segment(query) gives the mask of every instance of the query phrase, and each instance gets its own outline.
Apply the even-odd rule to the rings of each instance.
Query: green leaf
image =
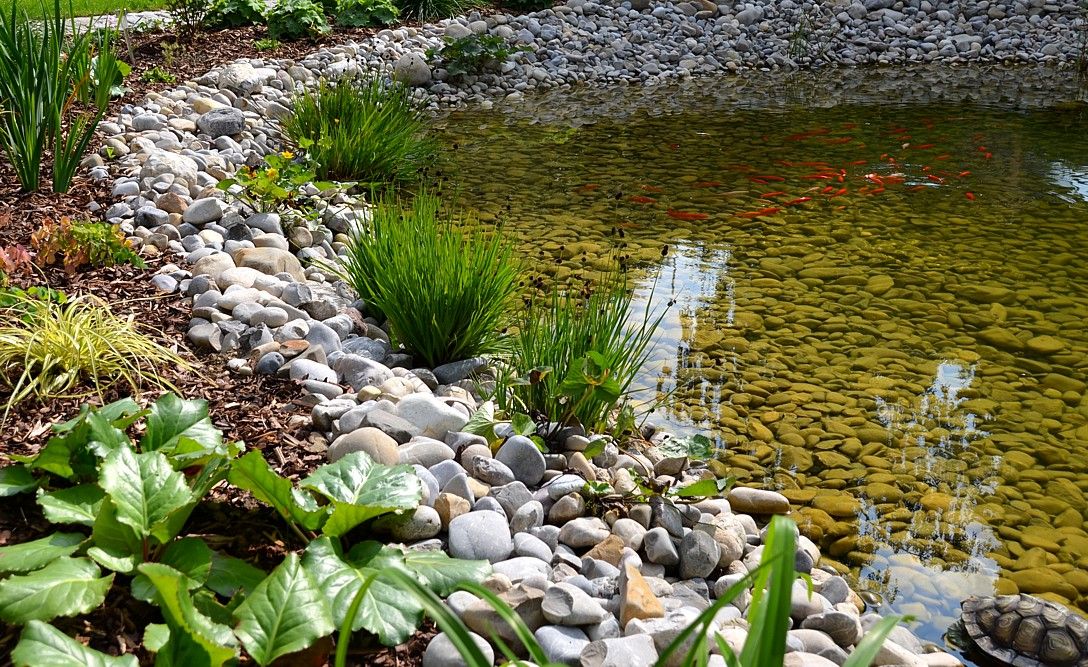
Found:
[[[89,430],[87,438],[87,446],[98,457],[104,459],[111,453],[121,447],[130,446],[130,441],[125,432],[113,425],[107,417],[99,412],[93,411],[86,416],[86,422]]]
[[[101,488],[93,484],[84,484],[47,493],[39,490],[37,501],[40,506],[46,519],[53,523],[74,523],[89,526],[93,526],[102,505],[105,495]]]
[[[136,454],[126,446],[112,453],[101,468],[100,485],[109,495],[116,509],[117,520],[133,528],[140,537],[147,537],[175,511],[187,505],[192,499],[192,494],[185,482],[184,474],[174,470],[165,456],[158,452]]]
[[[587,459],[591,459],[603,453],[606,446],[607,442],[604,438],[600,438],[590,441],[583,453],[583,454]]]
[[[251,493],[259,500],[271,506],[286,520],[309,530],[315,530],[320,527],[327,514],[327,510],[318,506],[313,498],[294,489],[290,482],[273,471],[262,456],[261,452],[254,450],[233,462],[227,479],[230,483]]]
[[[167,565],[183,575],[187,591],[197,589],[207,580],[211,567],[212,551],[203,540],[193,537],[189,537],[170,542],[157,562]],[[138,599],[150,602],[154,600],[154,587],[146,575],[138,574],[131,582],[132,595]]]
[[[318,588],[306,570],[302,568],[297,555],[291,553],[246,599],[234,613],[239,622],[236,631],[246,649],[256,662],[263,667],[279,657],[303,650],[320,638],[332,633],[334,627],[326,599],[327,591]]]
[[[390,646],[404,642],[418,626],[422,618],[422,607],[413,596],[407,595],[391,583],[378,579],[372,583],[364,596],[352,625],[353,630],[365,629],[378,637],[383,644]],[[303,564],[327,599],[332,611],[333,618],[338,626],[344,622],[349,606],[365,582],[378,574],[379,570],[367,567],[357,567],[341,558],[334,542],[328,537],[321,537],[308,545],[304,554]],[[371,555],[364,557],[364,561],[370,559]],[[377,543],[364,543],[372,546]]]
[[[16,495],[31,490],[37,486],[37,480],[33,477],[28,469],[23,465],[11,465],[0,468],[0,497],[7,497]]]
[[[154,623],[146,626],[143,638],[143,644],[146,649],[152,652],[159,652],[166,644],[170,638],[170,633],[169,626],[165,624]]]
[[[116,509],[112,501],[107,498],[103,503],[92,529],[92,538],[95,545],[87,554],[104,566],[119,572],[130,573],[137,562],[142,561],[143,541],[130,526],[121,523],[118,519]]]
[[[481,405],[472,415],[461,431],[481,436],[485,438],[490,443],[496,440],[494,429],[495,421],[494,404],[489,401]]]
[[[184,584],[186,577],[169,566],[158,563],[144,563],[137,568],[149,580],[156,590],[159,603],[170,630],[170,637],[157,656],[156,664],[162,664],[197,667],[219,667],[239,655],[238,641],[229,627],[212,621],[197,610]]]
[[[0,590],[0,620],[13,624],[24,624],[31,620],[47,620],[60,616],[70,616],[87,612],[102,604],[113,580],[114,574],[102,577],[98,566],[90,559],[65,557],[53,561],[43,568],[26,575],[13,576],[5,580]]]
[[[417,507],[422,497],[422,485],[411,466],[403,465],[389,466],[377,464],[364,452],[352,452],[334,463],[324,465],[300,482],[300,486],[320,493],[333,502],[333,512],[322,531],[331,536],[342,535],[360,523],[376,516],[399,510],[411,510]]]
[[[147,421],[147,430],[140,443],[141,451],[163,450],[169,455],[183,438],[198,444],[202,449],[214,452],[221,448],[223,444],[222,434],[213,424],[208,415],[207,401],[201,400],[190,400],[182,399],[171,393],[167,393],[157,400],[151,408]]]
[[[232,598],[240,589],[248,596],[265,577],[267,573],[243,560],[212,551],[211,566],[205,585],[210,589],[226,598]]]
[[[50,625],[36,620],[31,620],[23,630],[19,642],[13,650],[11,656],[15,667],[138,667],[137,657],[130,655],[116,657],[108,655],[87,647]]]
[[[517,413],[512,416],[511,421],[511,426],[515,434],[525,436],[529,436],[535,433],[536,429],[536,425],[528,415],[521,413]]]
[[[731,477],[723,479],[714,478],[701,480],[675,490],[672,494],[679,497],[711,497],[720,496],[732,486],[736,479]]]
[[[81,543],[86,539],[84,535],[76,533],[55,533],[48,536],[32,541],[0,548],[0,573],[25,572],[36,570],[59,558],[66,557],[78,550]]]

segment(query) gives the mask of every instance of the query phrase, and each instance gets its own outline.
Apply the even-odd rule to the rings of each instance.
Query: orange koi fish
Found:
[[[656,203],[656,199],[650,197],[639,195],[636,195],[629,197],[629,201],[640,204],[647,204]]]
[[[644,191],[658,193],[665,192],[662,188],[656,186],[650,185],[640,185],[639,187]]]
[[[865,179],[871,182],[879,184],[883,184],[883,179],[880,175],[873,173],[863,175]]]
[[[940,177],[932,174],[930,174],[926,176],[929,180],[939,184],[943,184],[944,180]]]
[[[775,214],[781,211],[781,209],[777,207],[770,207],[755,211],[742,212],[735,214],[739,217],[748,218],[755,218]]]
[[[825,187],[821,190],[822,195],[823,194],[827,194],[834,191],[835,187],[830,185]]]
[[[672,218],[684,221],[699,221],[708,219],[709,215],[703,213],[673,210],[668,210],[667,215]]]

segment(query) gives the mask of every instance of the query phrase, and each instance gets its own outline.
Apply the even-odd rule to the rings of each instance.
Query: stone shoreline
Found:
[[[372,41],[326,48],[297,61],[239,61],[124,109],[116,120],[101,125],[105,146],[89,163],[96,179],[113,179],[115,203],[102,213],[151,254],[177,257],[152,279],[159,289],[193,297],[193,316],[187,337],[194,346],[229,353],[232,371],[277,373],[300,381],[315,430],[327,434],[331,459],[362,449],[381,462],[414,464],[425,486],[425,503],[410,518],[382,525],[392,538],[495,563],[488,585],[516,608],[555,661],[587,665],[649,665],[680,629],[758,561],[763,537],[756,518],[790,511],[787,498],[769,491],[735,489],[727,499],[673,505],[658,498],[600,518],[589,516],[580,491],[586,479],[609,482],[618,492],[635,488],[631,473],[688,483],[710,473],[698,462],[663,458],[654,452],[620,452],[612,442],[592,459],[582,454],[592,440],[579,433],[566,438],[562,453],[542,455],[525,437],[509,436],[493,456],[485,439],[460,432],[480,403],[469,376],[485,364],[479,359],[434,369],[414,368],[411,359],[391,348],[388,336],[343,287],[306,263],[334,258],[354,225],[366,216],[361,203],[341,194],[330,195],[318,224],[303,225],[274,213],[253,213],[215,188],[217,182],[279,148],[278,120],[288,114],[292,92],[317,80],[385,70],[412,82],[435,108],[520,100],[527,92],[591,83],[598,86],[647,85],[687,78],[709,83],[714,75],[790,68],[797,64],[1036,63],[1055,71],[1076,61],[1082,9],[1042,1],[962,4],[954,15],[950,3],[869,0],[832,7],[790,2],[743,4],[625,2],[618,6],[573,0],[554,9],[523,16],[472,16],[432,26],[383,30]],[[796,566],[812,575],[816,595],[795,588],[787,665],[841,665],[849,649],[876,619],[841,577],[819,568],[819,549],[801,537]],[[533,47],[498,66],[500,71],[457,81],[424,63],[421,54],[443,37],[487,32]],[[959,661],[898,628],[874,665],[956,665]],[[448,601],[472,628],[482,632],[492,620],[487,606],[460,592]],[[737,648],[746,636],[743,597],[715,622],[727,641]],[[425,665],[454,665],[448,641],[439,637],[426,651]],[[812,33],[798,48],[793,26],[807,16]]]

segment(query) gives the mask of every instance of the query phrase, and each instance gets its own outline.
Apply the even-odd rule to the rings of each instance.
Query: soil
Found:
[[[309,408],[299,402],[301,391],[294,381],[265,376],[243,377],[227,372],[223,357],[196,353],[184,346],[190,308],[181,295],[160,295],[148,280],[167,260],[153,257],[144,270],[125,265],[82,269],[71,276],[55,265],[10,275],[10,284],[20,287],[45,286],[73,294],[92,294],[105,300],[116,314],[133,315],[151,337],[178,351],[191,367],[158,369],[182,397],[208,400],[211,418],[229,439],[243,441],[249,449],[259,449],[277,473],[297,481],[324,461],[325,438],[309,431]],[[158,30],[130,37],[132,74],[124,82],[130,90],[113,102],[106,119],[113,117],[124,103],[138,103],[148,91],[171,88],[177,83],[145,81],[140,75],[156,67],[175,76],[178,82],[199,77],[214,67],[242,57],[297,58],[326,45],[373,35],[373,29],[340,30],[321,39],[284,42],[274,50],[258,51],[253,42],[266,36],[263,26],[200,33],[186,43],[170,30]],[[303,546],[272,510],[227,483],[220,483],[194,513],[185,533],[202,536],[215,548],[270,571],[288,551]],[[108,187],[93,183],[85,173],[77,174],[69,193],[49,193],[47,169],[43,174],[44,192],[21,193],[13,171],[0,155],[0,250],[17,245],[31,251],[30,236],[46,218],[88,217],[87,207],[92,200],[104,209],[111,203]],[[57,628],[99,650],[113,654],[130,653],[138,657],[141,665],[153,665],[153,655],[142,648],[142,634],[148,623],[163,622],[157,608],[130,597],[126,580],[120,576],[103,605],[87,615],[53,621]],[[88,388],[83,396],[20,403],[0,426],[0,466],[11,463],[10,455],[32,455],[49,439],[51,425],[74,417],[82,403],[102,404],[130,395],[128,387],[111,387],[98,397]],[[0,499],[0,547],[36,539],[57,530],[45,520],[31,494]],[[410,667],[420,665],[424,648],[438,630],[428,621],[403,645],[389,648],[357,639],[348,662],[353,665]],[[11,665],[10,651],[18,641],[19,628],[0,623],[0,667]],[[334,648],[331,641],[324,641],[311,656],[290,656],[291,664],[328,665],[327,652]],[[144,403],[151,402],[163,391],[147,387],[137,398]]]

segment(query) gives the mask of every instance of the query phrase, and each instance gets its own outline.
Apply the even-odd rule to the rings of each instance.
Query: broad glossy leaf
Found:
[[[725,491],[729,489],[732,484],[731,478],[727,479],[713,479],[705,479],[676,489],[674,495],[681,497],[714,497],[719,496]]]
[[[189,439],[211,454],[223,446],[222,434],[213,424],[208,415],[207,401],[201,400],[189,400],[180,398],[172,393],[168,393],[158,399],[151,408],[147,420],[147,430],[140,443],[141,451],[163,450],[169,455],[182,438]]]
[[[256,662],[263,667],[279,657],[303,650],[320,638],[331,633],[334,627],[325,592],[318,588],[306,570],[301,567],[297,554],[291,553],[246,599],[234,613],[239,622],[236,631],[246,649]]]
[[[112,424],[108,417],[93,410],[86,418],[88,428],[87,445],[99,458],[104,459],[115,450],[121,447],[126,447],[131,444],[125,432]]]
[[[327,515],[327,511],[317,505],[313,498],[294,489],[291,482],[275,473],[267,463],[259,451],[253,450],[233,462],[227,480],[235,486],[249,491],[259,500],[271,506],[287,521],[296,523],[309,530],[316,530],[322,523]]]
[[[104,566],[119,572],[131,572],[134,565],[143,560],[143,541],[131,527],[120,522],[113,502],[107,497],[103,502],[92,529],[92,537],[95,547],[87,553]]]
[[[37,486],[37,481],[30,472],[24,465],[11,465],[0,468],[0,497],[7,497],[16,495],[31,490]]]
[[[396,510],[411,510],[418,506],[422,496],[422,485],[411,466],[403,465],[389,466],[377,464],[364,452],[353,452],[331,464],[325,464],[299,483],[301,487],[311,489],[323,495],[333,502],[333,513],[322,530],[333,537],[341,535],[365,520]]]
[[[462,560],[452,558],[442,551],[410,551],[391,545],[383,545],[376,542],[364,543],[352,547],[348,559],[352,565],[368,567],[379,571],[389,568],[399,569],[412,576],[427,588],[439,595],[446,596],[453,592],[459,584],[468,581],[479,583],[491,573],[492,569],[487,561]]]
[[[199,612],[184,585],[185,579],[184,575],[170,567],[159,563],[144,563],[137,568],[155,587],[163,614],[170,629],[170,638],[159,652],[164,664],[197,667],[219,667],[239,655],[238,640],[228,627],[214,622]]]
[[[117,657],[108,655],[92,649],[69,637],[51,625],[32,619],[23,630],[19,642],[13,650],[11,656],[15,667],[138,667],[137,657],[129,655]]]
[[[70,616],[87,612],[102,604],[113,580],[113,574],[101,578],[99,566],[89,559],[65,557],[53,561],[46,567],[28,574],[9,577],[0,588],[0,619],[13,624],[24,624],[31,620],[47,620],[60,616]]]
[[[198,589],[206,580],[211,569],[212,551],[202,539],[189,537],[170,542],[158,560],[158,562],[169,566],[183,575],[186,590]],[[146,575],[138,574],[131,582],[132,595],[138,599],[150,602],[154,600],[154,587]]]
[[[422,608],[414,598],[389,583],[379,579],[370,586],[352,623],[353,630],[365,629],[378,637],[384,645],[396,645],[406,640],[418,626],[422,618]],[[341,557],[333,541],[327,536],[311,542],[304,553],[303,564],[327,599],[337,626],[342,624],[351,603],[366,580],[377,575],[379,571],[373,568],[353,566]]]
[[[59,558],[68,556],[77,550],[86,537],[78,533],[55,533],[48,536],[32,541],[4,547],[0,547],[0,573],[25,572],[36,570]]]
[[[131,527],[142,537],[150,536],[160,522],[164,522],[171,513],[187,505],[192,499],[192,494],[185,482],[184,475],[172,468],[164,455],[158,452],[136,454],[126,446],[112,453],[102,466],[99,483],[108,494],[116,509],[117,520]]]
[[[243,560],[213,551],[210,570],[205,585],[213,591],[227,598],[231,598],[240,590],[249,595],[265,577],[267,573]]]
[[[146,649],[152,652],[157,652],[161,650],[170,639],[170,633],[169,626],[165,624],[154,623],[146,626],[143,638],[143,644]]]
[[[104,491],[95,484],[83,484],[47,493],[39,490],[37,501],[41,508],[46,519],[53,523],[72,523],[93,526],[102,505],[105,495]]]

